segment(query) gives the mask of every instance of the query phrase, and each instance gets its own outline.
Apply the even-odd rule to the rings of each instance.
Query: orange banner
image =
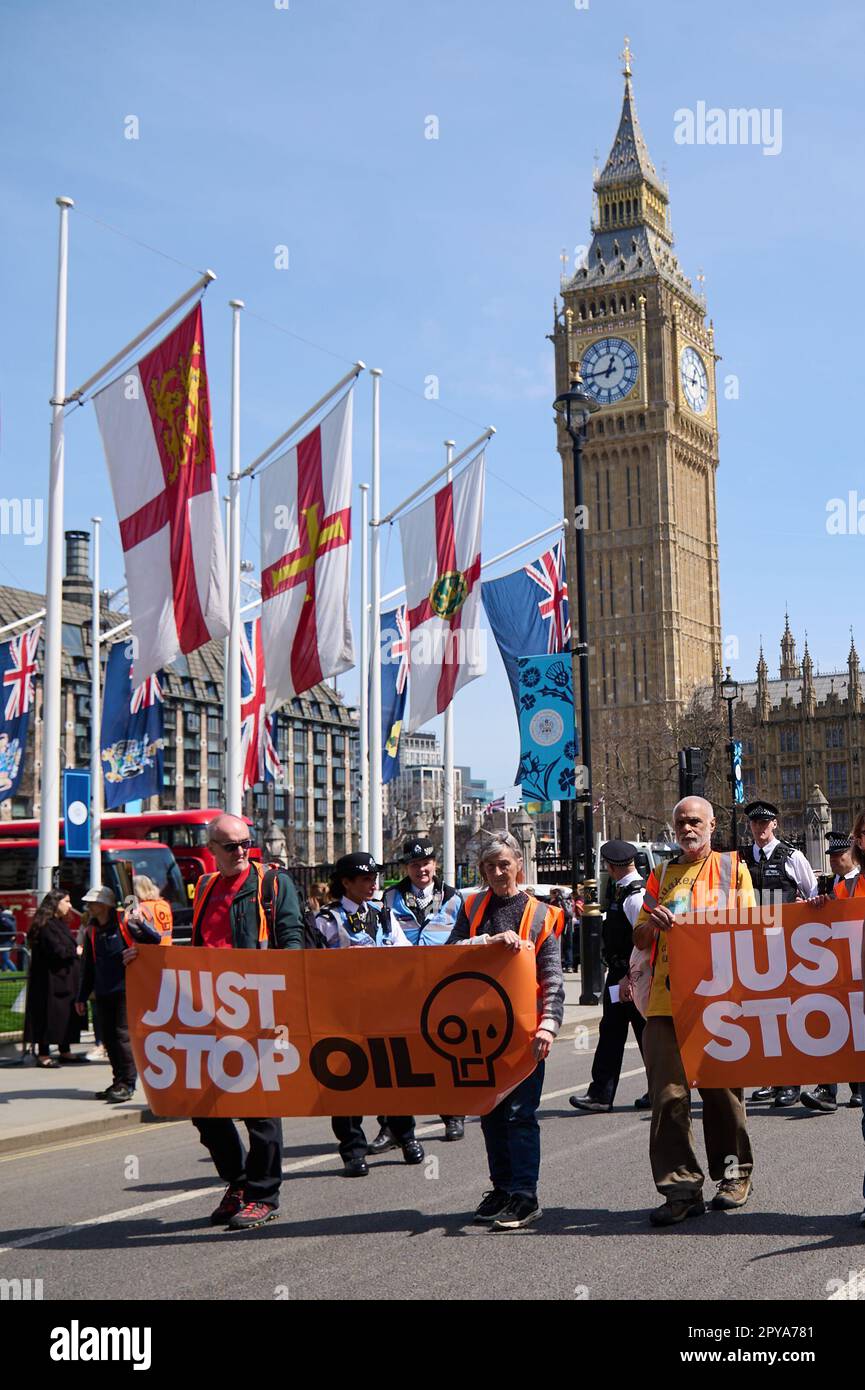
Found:
[[[671,995],[676,1034],[689,1084],[708,1088],[847,1082],[865,1079],[865,1023],[861,960],[865,899],[827,903],[817,909],[805,902],[732,913],[679,918],[669,932]]]
[[[216,950],[173,946],[168,950],[144,947],[127,971],[127,998],[134,1057],[149,1105],[155,1115],[232,1117],[393,1114],[485,1114],[535,1068],[531,1041],[537,1025],[535,956],[530,946],[517,953],[493,944],[487,946],[289,951]]]

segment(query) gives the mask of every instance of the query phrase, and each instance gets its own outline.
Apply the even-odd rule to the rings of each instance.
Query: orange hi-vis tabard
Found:
[[[136,910],[143,917],[159,932],[161,946],[168,946],[172,945],[173,927],[173,914],[169,904],[163,897],[158,899],[139,902]]]
[[[220,875],[216,872],[201,875],[196,882],[194,892],[191,946],[202,946],[201,922],[208,899]],[[258,940],[260,949],[266,947],[269,941],[268,923],[262,899],[262,890],[264,871],[257,861],[250,860],[250,870],[258,876],[257,892],[259,915],[259,931]]]
[[[860,869],[852,882],[852,889],[850,881],[846,878],[842,878],[834,889],[834,895],[836,899],[841,900],[865,896],[865,876]]]
[[[535,957],[550,935],[561,936],[565,923],[563,910],[544,904],[532,896],[527,894],[527,902],[522,915],[518,932],[520,939],[524,941],[532,941],[532,929],[540,923],[538,933],[534,941]],[[485,893],[478,893],[467,911],[469,923],[469,936],[473,938],[480,934],[479,929],[488,906],[493,896],[492,891],[488,889]],[[541,989],[539,984],[537,991],[538,1018],[542,1017],[542,1004]]]

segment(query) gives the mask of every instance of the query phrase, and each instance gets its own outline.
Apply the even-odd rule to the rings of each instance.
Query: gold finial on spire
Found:
[[[700,293],[702,296],[705,292],[704,287],[706,278],[703,269],[699,267],[696,278],[700,288]]]
[[[629,37],[625,36],[624,45],[624,51],[619,55],[624,63],[622,72],[626,79],[630,79],[632,72],[631,65],[632,53],[630,47]]]
[[[568,254],[566,249],[562,248],[560,255],[560,261],[562,265],[562,278],[565,278],[567,274]]]
[[[574,313],[573,308],[569,306],[565,311],[565,315],[568,335],[572,333]]]

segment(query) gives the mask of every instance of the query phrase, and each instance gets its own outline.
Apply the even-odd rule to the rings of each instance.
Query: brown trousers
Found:
[[[704,1175],[694,1149],[691,1115],[690,1089],[684,1070],[671,1017],[649,1017],[643,1035],[643,1052],[652,1103],[650,1154],[653,1177],[658,1191],[667,1198],[678,1198],[703,1189]],[[699,1089],[703,1107],[702,1120],[710,1176],[713,1181],[750,1177],[753,1165],[753,1157],[747,1130],[743,1090]]]

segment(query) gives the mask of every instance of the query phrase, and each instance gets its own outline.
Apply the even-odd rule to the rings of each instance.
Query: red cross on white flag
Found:
[[[481,539],[484,487],[484,454],[480,454],[466,469],[431,498],[399,519],[406,585],[406,601],[411,648],[410,661],[411,684],[409,732],[416,729],[447,708],[457,690],[485,672],[486,666],[480,623],[481,601]]]
[[[182,322],[138,363],[96,394],[95,407],[120,525],[132,625],[137,644],[133,664],[134,682],[137,686],[181,653],[188,653],[229,631],[225,554],[213,446],[200,302]]]

